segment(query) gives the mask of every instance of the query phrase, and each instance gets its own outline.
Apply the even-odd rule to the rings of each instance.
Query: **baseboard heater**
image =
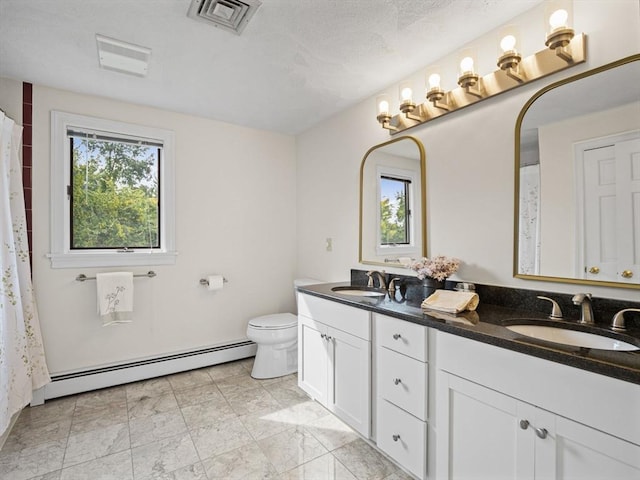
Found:
[[[146,359],[87,370],[52,376],[52,382],[35,392],[31,405],[43,404],[45,400],[64,396],[128,383],[219,364],[250,357],[255,355],[257,346],[254,342],[247,340],[197,350]]]

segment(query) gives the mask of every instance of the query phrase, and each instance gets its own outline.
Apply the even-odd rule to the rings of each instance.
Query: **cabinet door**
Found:
[[[326,340],[327,327],[304,316],[298,316],[298,384],[300,388],[323,405],[327,405],[328,361],[328,354],[329,344]]]
[[[331,350],[329,365],[329,383],[327,407],[339,417],[366,438],[370,436],[371,423],[370,404],[370,363],[370,342],[336,329],[328,328],[329,343]]]
[[[437,437],[436,453],[437,457],[437,478],[456,479],[489,479],[496,480],[533,479],[534,445],[535,438],[530,429],[524,430],[520,427],[520,420],[531,418],[533,408],[513,398],[444,372],[438,372],[437,397],[437,419],[436,423]]]
[[[535,464],[536,480],[640,480],[640,447],[592,428],[545,411],[539,410],[536,416],[536,425],[547,430],[546,438],[537,438],[535,446]]]

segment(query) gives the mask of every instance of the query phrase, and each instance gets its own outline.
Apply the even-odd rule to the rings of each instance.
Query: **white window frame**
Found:
[[[175,202],[174,133],[168,130],[58,111],[51,111],[51,222],[50,229],[51,249],[49,256],[52,268],[140,266],[174,264],[177,253],[175,249]],[[116,251],[109,249],[72,250],[70,244],[70,207],[67,187],[71,181],[70,145],[67,139],[67,130],[74,129],[89,129],[145,139],[151,139],[163,144],[163,156],[160,161],[160,248],[156,249],[137,248],[133,251]]]
[[[397,255],[407,255],[417,253],[416,240],[417,236],[416,227],[416,188],[419,178],[416,171],[391,167],[384,165],[378,165],[376,171],[376,194],[377,198],[376,219],[376,254],[380,256]],[[410,212],[408,229],[409,237],[409,244],[395,245],[382,245],[380,226],[381,220],[380,204],[382,196],[381,187],[381,180],[383,176],[395,178],[401,180],[407,180],[410,182],[409,193],[409,203],[408,207]]]

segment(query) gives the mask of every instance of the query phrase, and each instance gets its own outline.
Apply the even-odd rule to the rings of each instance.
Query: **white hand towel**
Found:
[[[445,290],[435,290],[437,291],[423,301],[421,306],[425,309],[431,309],[451,313],[458,313],[466,310],[473,311],[476,309],[479,303],[479,296],[473,292],[469,292]]]
[[[96,275],[98,312],[103,322],[103,326],[119,323],[127,323],[132,321],[133,305],[133,276],[132,272],[113,272],[109,273],[100,273]]]

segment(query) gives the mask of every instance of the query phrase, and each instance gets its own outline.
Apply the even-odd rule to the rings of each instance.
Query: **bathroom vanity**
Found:
[[[482,303],[477,311],[455,316],[437,313],[426,315],[416,302],[391,300],[387,297],[346,295],[332,289],[349,284],[323,284],[299,288],[299,386],[418,479],[482,478],[503,479],[527,478],[640,479],[640,350],[618,351],[562,345],[527,337],[505,328],[510,323],[545,322],[543,313]],[[625,337],[613,336],[640,346],[640,334],[635,323]]]

